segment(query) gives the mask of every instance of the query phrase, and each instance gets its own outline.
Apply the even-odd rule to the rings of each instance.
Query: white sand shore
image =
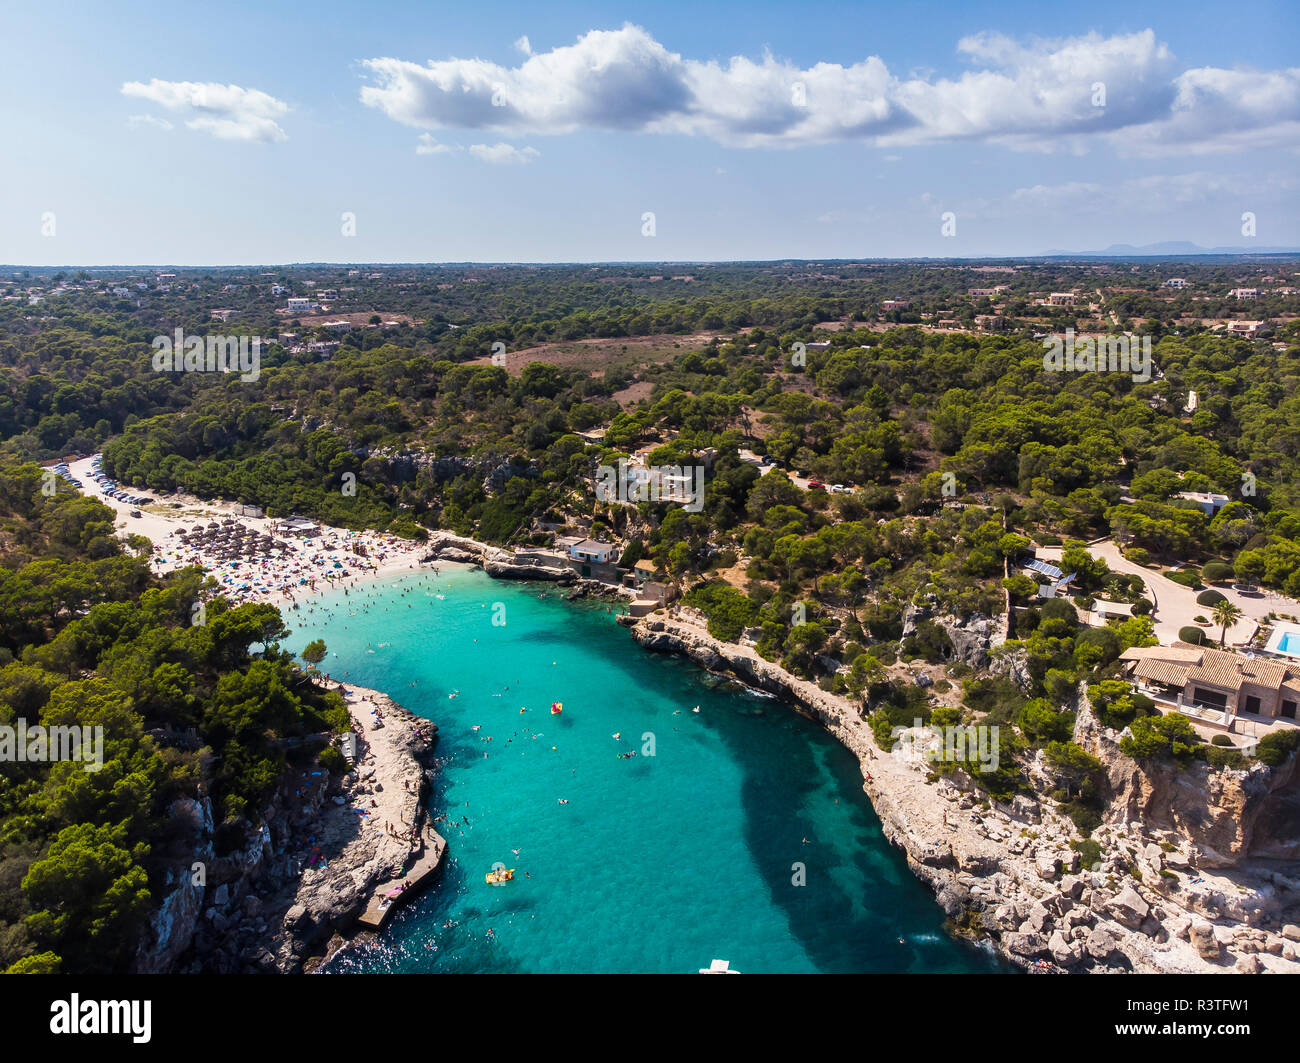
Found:
[[[289,606],[337,586],[351,586],[418,568],[424,544],[373,531],[355,532],[323,525],[318,536],[305,538],[280,532],[279,522],[271,518],[243,516],[237,503],[205,501],[185,494],[164,495],[151,491],[139,491],[158,500],[153,504],[137,506],[104,496],[95,483],[91,470],[93,456],[69,464],[72,476],[83,483],[82,491],[117,512],[116,531],[144,536],[155,546],[150,568],[158,575],[196,565],[208,571],[221,584],[222,594],[233,603],[256,601]]]

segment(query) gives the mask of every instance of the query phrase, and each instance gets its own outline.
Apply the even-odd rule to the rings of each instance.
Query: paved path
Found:
[[[401,878],[386,882],[375,889],[364,912],[357,920],[358,924],[366,929],[381,930],[397,909],[416,895],[438,869],[446,848],[446,842],[430,829],[423,835],[424,848],[412,866],[406,870]],[[389,899],[388,894],[398,888],[402,891]]]
[[[1137,564],[1123,557],[1112,539],[1088,544],[1089,553],[1106,561],[1111,570],[1141,576],[1156,607],[1153,617],[1157,636],[1164,645],[1177,641],[1179,628],[1195,625],[1194,619],[1197,615],[1211,617],[1211,607],[1198,604],[1195,597],[1201,592],[1184,586],[1153,570]],[[1244,595],[1228,586],[1215,586],[1216,590],[1242,609],[1243,617],[1227,631],[1225,644],[1239,646],[1247,644],[1258,629],[1260,621],[1271,611],[1300,617],[1300,602],[1266,590],[1257,595]],[[1038,549],[1037,556],[1045,560],[1059,561],[1062,550],[1058,547],[1043,547]],[[1205,629],[1207,640],[1214,645],[1218,644],[1219,630],[1214,624]]]

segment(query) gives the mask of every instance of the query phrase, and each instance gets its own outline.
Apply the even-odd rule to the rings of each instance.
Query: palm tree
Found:
[[[1220,647],[1224,646],[1227,627],[1232,626],[1243,616],[1242,608],[1226,599],[1215,604],[1212,612],[1213,620],[1221,626]]]

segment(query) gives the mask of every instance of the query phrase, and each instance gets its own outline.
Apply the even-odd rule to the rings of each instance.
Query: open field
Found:
[[[642,365],[665,362],[686,351],[700,348],[715,338],[729,335],[712,331],[685,335],[659,334],[646,336],[602,338],[543,344],[507,353],[505,367],[510,375],[517,376],[530,362],[544,362],[564,368],[580,368],[600,377],[612,368],[635,369]],[[491,356],[483,356],[467,364],[491,364]]]

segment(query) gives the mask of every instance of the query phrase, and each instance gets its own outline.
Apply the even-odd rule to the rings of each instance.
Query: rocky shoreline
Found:
[[[1300,973],[1300,851],[1284,847],[1259,860],[1251,856],[1254,829],[1271,795],[1297,783],[1299,757],[1273,772],[1189,769],[1182,774],[1147,773],[1119,752],[1115,734],[1099,726],[1082,697],[1074,739],[1104,762],[1114,795],[1106,822],[1093,834],[1103,855],[1092,867],[1083,867],[1073,823],[1056,813],[1042,759],[1029,768],[1035,794],[1005,806],[989,801],[965,775],[935,777],[924,757],[880,752],[870,727],[852,703],[766,661],[749,647],[715,640],[690,610],[620,620],[644,649],[683,655],[700,666],[783,700],[819,723],[858,758],[867,792],[889,841],[903,850],[913,872],[931,887],[956,932],[989,941],[1006,960],[1029,971]],[[181,970],[307,971],[367,932],[355,933],[356,920],[377,889],[390,887],[430,847],[439,861],[447,845],[430,824],[423,804],[436,728],[375,691],[351,687],[350,708],[359,740],[356,767],[340,780],[305,779],[297,806],[270,810],[260,835],[246,851],[213,863],[207,881],[212,900],[181,882],[155,917],[155,946],[139,969],[168,970],[168,943],[190,936],[194,944],[173,957]],[[503,550],[446,533],[435,536],[423,561],[470,562],[496,578],[550,581],[575,587],[573,597],[618,595],[618,590],[558,568],[519,563]],[[368,831],[359,810],[369,803],[377,818]],[[381,828],[395,814],[401,837]],[[203,820],[202,804],[178,813]],[[329,866],[302,866],[319,852]],[[210,808],[204,837],[211,838]]]
[[[637,597],[631,589],[581,577],[574,569],[544,564],[536,560],[521,560],[512,552],[472,539],[438,531],[430,536],[425,553],[420,558],[422,565],[441,561],[476,565],[492,578],[525,581],[546,581],[573,588],[568,600],[584,598],[618,600]]]
[[[163,876],[163,899],[151,916],[133,965],[140,973],[308,973],[351,944],[374,940],[375,932],[358,927],[358,919],[376,896],[402,884],[406,871],[440,864],[447,850],[426,809],[437,728],[377,691],[343,683],[356,739],[356,759],[341,777],[320,768],[283,787],[261,814],[257,833],[242,850],[219,857],[215,853],[216,826],[208,797],[177,800],[169,811],[174,830],[193,839],[192,852]],[[571,569],[517,562],[512,553],[475,541],[438,532],[420,561],[475,564],[494,578],[549,581],[570,589],[566,599],[620,599],[628,592],[580,576]]]
[[[426,855],[441,862],[447,844],[432,826],[426,806],[437,726],[408,712],[382,693],[348,684],[344,687],[356,737],[356,759],[340,778],[322,768],[283,788],[264,813],[258,833],[242,851],[216,858],[211,807],[206,797],[175,802],[171,811],[175,823],[188,826],[200,840],[191,864],[169,876],[167,896],[152,917],[134,967],[142,973],[293,973],[311,970],[350,941],[370,936],[356,930],[356,921],[375,894],[400,882],[406,870]]]
[[[1092,835],[1103,851],[1100,861],[1086,869],[1070,841],[1078,836],[1071,822],[1052,811],[1053,801],[1022,798],[1005,807],[985,799],[966,777],[933,777],[923,756],[904,752],[917,747],[901,741],[892,755],[879,751],[868,723],[851,703],[787,672],[747,647],[716,640],[697,622],[654,614],[638,619],[620,618],[637,642],[648,650],[682,655],[705,668],[781,698],[820,723],[858,758],[866,791],[891,842],[903,850],[914,873],[929,884],[956,931],[990,941],[1007,960],[1024,969],[1041,972],[1300,973],[1300,866],[1248,858],[1249,832],[1240,827],[1246,814],[1258,818],[1270,795],[1296,782],[1298,757],[1276,772],[1186,769],[1206,777],[1180,781],[1145,775],[1082,704],[1075,739],[1103,760],[1120,800],[1112,803],[1112,816]],[[1030,772],[1038,795],[1048,788],[1041,759]],[[1183,791],[1174,802],[1169,789],[1181,786]]]

